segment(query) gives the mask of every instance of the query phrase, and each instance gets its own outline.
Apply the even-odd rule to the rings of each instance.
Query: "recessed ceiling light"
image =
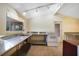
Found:
[[[23,12],[23,15],[26,15],[26,12]]]

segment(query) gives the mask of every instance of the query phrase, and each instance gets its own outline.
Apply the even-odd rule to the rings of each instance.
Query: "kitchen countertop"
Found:
[[[66,38],[66,40],[64,40],[74,45],[78,46],[79,44],[79,32],[65,32]]]
[[[48,34],[43,34],[35,33],[32,35],[46,35]]]
[[[34,35],[48,35],[48,33],[46,32],[27,32],[30,33]]]
[[[65,32],[66,35],[79,35],[79,32]]]
[[[12,48],[19,44],[31,36],[31,34],[27,36],[17,36],[7,39],[0,41],[0,55],[1,55],[8,51]]]
[[[68,39],[70,40],[65,40],[65,41],[70,43],[76,46],[78,46],[79,44],[79,40],[77,39]]]

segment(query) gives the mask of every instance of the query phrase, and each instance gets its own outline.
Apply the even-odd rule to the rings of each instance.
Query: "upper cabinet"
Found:
[[[6,18],[6,31],[23,31],[23,20],[21,20],[21,17],[20,19],[16,11],[10,8],[7,9]]]

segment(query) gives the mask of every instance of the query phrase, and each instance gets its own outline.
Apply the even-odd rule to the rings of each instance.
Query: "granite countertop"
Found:
[[[29,37],[31,36],[31,34],[27,36],[16,36],[8,39],[2,40],[0,40],[0,55],[4,54],[6,52],[12,48],[19,44],[25,40]]]

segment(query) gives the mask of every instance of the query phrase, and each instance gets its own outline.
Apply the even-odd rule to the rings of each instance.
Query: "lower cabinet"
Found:
[[[26,55],[31,46],[31,44],[24,42],[22,43],[21,43],[18,45],[14,47],[2,55],[3,56],[22,56]]]
[[[19,47],[20,48],[16,50],[11,56],[25,56],[30,48],[31,46],[31,45],[27,43],[28,44],[23,44]]]
[[[26,44],[25,44],[22,46],[20,48],[17,52],[18,54],[18,56],[22,56],[27,55],[27,53],[29,50],[31,46],[32,45],[28,43]]]
[[[77,56],[77,46],[74,45],[68,42],[64,41],[63,42],[63,56]]]
[[[15,47],[11,49],[2,55],[5,56],[9,56],[15,53],[16,51],[16,47],[18,46]]]
[[[30,38],[29,43],[36,45],[46,45],[46,39],[47,35],[42,35],[34,34],[31,36],[31,40]]]

